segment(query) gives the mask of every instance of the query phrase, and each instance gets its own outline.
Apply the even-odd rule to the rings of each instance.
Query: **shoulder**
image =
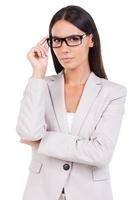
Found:
[[[122,96],[126,96],[127,94],[127,90],[126,86],[123,85],[116,82],[113,82],[113,81],[102,78],[100,78],[102,83],[103,90],[107,91],[109,93],[113,96],[113,95],[117,97],[120,96],[118,97]]]
[[[44,80],[47,82],[49,82],[54,81],[58,79],[62,76],[62,72],[59,72],[61,73],[51,75],[45,76]]]

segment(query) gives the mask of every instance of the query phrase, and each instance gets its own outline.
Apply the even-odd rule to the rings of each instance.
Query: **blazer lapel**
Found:
[[[71,134],[76,135],[78,135],[85,120],[86,120],[87,116],[90,111],[91,107],[95,101],[96,98],[100,91],[102,87],[102,83],[100,78],[93,73],[95,72],[91,72],[88,78],[84,87],[84,89],[80,100],[75,114],[74,117],[71,129]]]
[[[64,79],[63,70],[57,75],[55,76],[57,77],[55,80],[55,77],[49,85],[50,91],[50,92],[52,100],[53,106],[57,120],[59,127],[60,130],[66,133],[68,133],[69,129],[68,128],[68,124],[66,116],[65,97],[64,99]]]
[[[90,109],[101,89],[102,83],[101,84],[101,79],[94,74],[94,72],[91,72],[87,80],[80,100],[75,114],[74,117],[71,130],[71,134],[76,135],[78,135],[84,121],[85,120],[88,113],[89,111],[90,113]],[[63,70],[58,74],[56,80],[55,77],[49,85],[51,96],[54,108],[55,113],[59,126],[60,130],[66,133],[70,132],[69,129],[66,114],[65,100],[64,93],[64,77]]]

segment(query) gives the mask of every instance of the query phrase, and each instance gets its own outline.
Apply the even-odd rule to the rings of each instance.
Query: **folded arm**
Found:
[[[78,163],[96,166],[100,167],[110,162],[117,140],[121,125],[122,119],[124,112],[124,107],[126,95],[126,90],[125,90],[123,95],[119,96],[118,98],[114,98],[109,104],[107,108],[103,113],[98,123],[94,129],[94,131],[89,139],[85,139],[81,137],[72,135],[70,134],[64,134],[63,132],[47,131],[46,131],[45,135],[41,140],[38,150],[38,152],[47,156],[48,156],[60,159],[67,161],[77,162]]]

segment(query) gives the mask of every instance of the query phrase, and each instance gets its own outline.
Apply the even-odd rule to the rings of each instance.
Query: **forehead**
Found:
[[[64,20],[60,20],[56,22],[52,28],[52,35],[55,36],[64,37],[75,34],[83,34],[84,32],[79,29],[75,26],[69,22]]]

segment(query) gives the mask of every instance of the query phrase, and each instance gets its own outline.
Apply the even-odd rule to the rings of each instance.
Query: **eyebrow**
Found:
[[[76,36],[81,36],[83,34],[73,34],[69,35],[65,37],[63,37],[52,35],[53,38],[66,38]]]

